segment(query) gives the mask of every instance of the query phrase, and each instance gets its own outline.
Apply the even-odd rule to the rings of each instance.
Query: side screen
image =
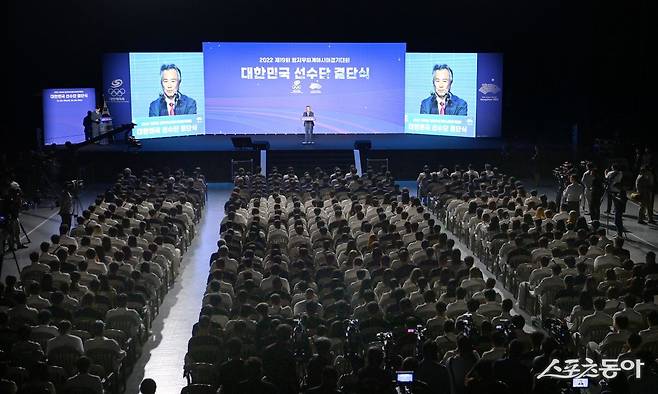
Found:
[[[133,130],[133,136],[141,139],[205,134],[205,106],[203,56],[201,53],[130,53],[130,81],[132,122],[138,125]]]
[[[81,88],[77,89],[44,89],[43,91],[44,144],[48,145],[53,144],[63,144],[68,141],[75,143],[83,142],[85,138],[83,121],[89,111],[95,111],[96,98],[95,89],[91,88]]]

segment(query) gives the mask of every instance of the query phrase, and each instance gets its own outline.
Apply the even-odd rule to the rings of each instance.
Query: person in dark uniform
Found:
[[[87,111],[87,115],[83,118],[84,133],[85,137],[85,141],[89,141],[92,137],[92,111]]]
[[[619,191],[611,193],[612,198],[615,211],[614,216],[614,222],[618,237],[622,237],[627,230],[623,227],[623,215],[626,209],[628,199],[626,191],[624,185],[621,183],[619,183]]]
[[[589,207],[588,207],[590,215],[592,221],[596,220],[600,220],[600,209],[604,193],[605,192],[604,181],[598,172],[598,169],[595,168],[591,170],[592,172],[592,183],[590,187],[591,192],[591,196],[589,199]]]
[[[72,219],[72,196],[70,191],[71,187],[71,184],[67,182],[62,192],[59,203],[60,209],[59,214],[62,220],[61,225],[66,225],[70,231]]]

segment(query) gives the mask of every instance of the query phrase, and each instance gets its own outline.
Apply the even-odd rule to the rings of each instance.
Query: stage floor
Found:
[[[270,150],[353,150],[355,141],[370,141],[372,145],[372,150],[493,150],[500,149],[503,143],[502,139],[494,138],[469,138],[434,136],[402,134],[397,134],[319,135],[314,136],[315,144],[311,145],[302,145],[304,134],[264,135],[206,135],[139,140],[142,144],[142,151],[156,152],[177,151],[236,151],[230,138],[235,137],[250,137],[252,141],[267,141],[270,145]],[[87,151],[124,151],[130,149],[127,145],[119,144],[107,145],[97,144],[84,147],[80,150]]]

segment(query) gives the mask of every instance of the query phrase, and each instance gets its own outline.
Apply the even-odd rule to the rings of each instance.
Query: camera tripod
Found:
[[[0,254],[0,276],[1,278],[4,259],[5,253],[11,252],[13,258],[16,266],[17,272],[20,273],[20,268],[18,262],[14,245],[7,243],[7,239],[9,235],[5,229],[0,229],[0,247],[1,245]]]
[[[19,243],[20,243],[20,235],[21,231],[25,236],[28,244],[32,242],[31,241],[28,234],[25,229],[21,221],[20,222],[20,218],[17,218],[18,223],[20,230],[17,235]]]
[[[31,243],[29,236],[22,223],[19,216],[10,215],[10,220],[9,218],[6,224],[6,228],[0,230],[4,232],[4,241],[9,244],[10,250],[15,248],[15,245],[19,245],[18,247],[19,249],[26,248],[21,241],[21,232],[25,237],[27,241],[26,243]]]

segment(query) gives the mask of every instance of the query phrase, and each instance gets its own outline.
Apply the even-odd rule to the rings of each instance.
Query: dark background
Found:
[[[581,131],[581,142],[586,143],[596,136],[608,137],[618,133],[626,140],[642,138],[642,123],[649,103],[640,99],[647,82],[648,2],[512,1],[487,1],[427,2],[323,1],[319,2],[196,0],[101,0],[40,2],[23,0],[9,2],[9,57],[14,69],[5,75],[13,92],[5,96],[11,115],[6,116],[12,143],[1,145],[29,148],[35,145],[35,129],[42,126],[41,95],[42,88],[101,87],[101,59],[104,52],[157,51],[201,51],[201,41],[342,42],[406,42],[408,52],[504,52],[504,92],[503,137],[513,141],[567,143],[571,125],[578,124]]]

